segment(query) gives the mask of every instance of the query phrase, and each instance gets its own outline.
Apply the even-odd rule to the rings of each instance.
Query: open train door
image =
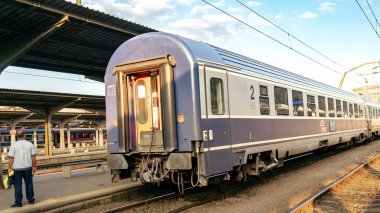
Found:
[[[232,170],[231,136],[230,129],[229,101],[228,96],[228,86],[226,70],[207,66],[203,66],[204,82],[203,81],[204,89],[205,107],[206,117],[205,128],[203,131],[203,135],[205,143],[205,159],[207,163],[207,167],[206,176],[218,174]]]

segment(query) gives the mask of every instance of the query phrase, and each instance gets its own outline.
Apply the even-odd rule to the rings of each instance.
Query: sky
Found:
[[[380,60],[380,38],[376,35],[375,29],[380,33],[380,26],[376,21],[370,10],[368,3],[376,16],[380,19],[380,0],[357,0],[374,26],[375,31],[371,26],[355,0],[253,0],[206,0],[211,4],[232,15],[248,25],[245,25],[212,7],[201,0],[82,0],[83,6],[106,13],[156,29],[212,44],[252,58],[322,82],[336,87],[345,71],[367,62]],[[9,88],[104,95],[104,84],[86,79],[82,76],[37,70],[33,70],[34,76],[23,75],[19,73],[31,73],[26,69],[15,67],[8,67],[0,76],[0,87]],[[365,76],[368,83],[359,74],[370,70],[377,65],[368,65],[348,75],[344,85],[342,89],[349,91],[353,88],[380,83],[380,76],[372,75]],[[260,14],[286,31],[280,30],[245,7],[247,7]],[[293,36],[319,52],[315,52],[292,37]],[[274,39],[268,37],[251,28],[257,29]]]

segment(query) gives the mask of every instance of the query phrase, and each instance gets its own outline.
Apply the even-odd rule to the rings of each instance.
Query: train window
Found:
[[[315,97],[310,95],[307,95],[307,106],[308,110],[307,108],[308,116],[310,116],[315,117],[316,115]]]
[[[336,100],[336,109],[337,117],[342,117],[342,113],[341,100]]]
[[[268,91],[267,86],[260,85],[260,96],[268,96]]]
[[[288,97],[288,93],[286,88],[276,87],[274,87],[275,105],[275,109],[277,113],[277,115],[289,115]]]
[[[270,109],[268,93],[267,86],[264,86],[260,85],[260,95],[259,99],[260,103],[260,114],[263,115],[269,115],[270,113]]]
[[[303,98],[303,96],[302,92],[293,90],[292,92],[293,104],[293,115],[296,116],[304,116]]]
[[[210,81],[211,99],[211,105],[212,113],[215,114],[220,114],[218,115],[224,114],[224,100],[223,83],[221,79],[217,78],[211,78]]]
[[[372,119],[373,118],[372,115],[372,108],[370,107],[368,107],[369,114],[369,118]]]
[[[364,115],[363,112],[363,106],[361,105],[359,105],[359,115],[361,119]]]
[[[348,113],[347,102],[345,101],[343,101],[343,117],[348,117]]]
[[[328,98],[328,111],[329,117],[335,117],[335,113],[334,100],[333,98]]]
[[[326,104],[325,97],[321,96],[318,96],[319,113],[320,118],[321,117],[325,117],[326,115]]]
[[[136,93],[137,105],[136,107],[137,119],[139,123],[143,124],[147,122],[147,101],[146,86],[144,80],[141,79],[136,82]]]
[[[349,116],[350,118],[354,117],[353,110],[353,106],[350,102],[349,105]]]
[[[356,103],[354,105],[354,114],[355,118],[356,118],[360,117],[358,115],[358,107]]]

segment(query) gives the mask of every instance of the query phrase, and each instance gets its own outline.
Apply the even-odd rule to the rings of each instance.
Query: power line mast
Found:
[[[372,62],[367,62],[359,65],[345,72],[344,73],[342,77],[338,86],[339,90],[340,88],[341,90],[344,83],[346,77],[348,73],[352,72],[353,71],[366,65],[375,64],[379,64],[380,67],[380,61],[370,61]]]

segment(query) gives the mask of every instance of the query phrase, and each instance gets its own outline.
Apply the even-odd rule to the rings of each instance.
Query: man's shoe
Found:
[[[16,207],[22,207],[22,205],[14,204],[10,206],[13,208]]]
[[[35,201],[30,201],[29,204],[35,204]]]

